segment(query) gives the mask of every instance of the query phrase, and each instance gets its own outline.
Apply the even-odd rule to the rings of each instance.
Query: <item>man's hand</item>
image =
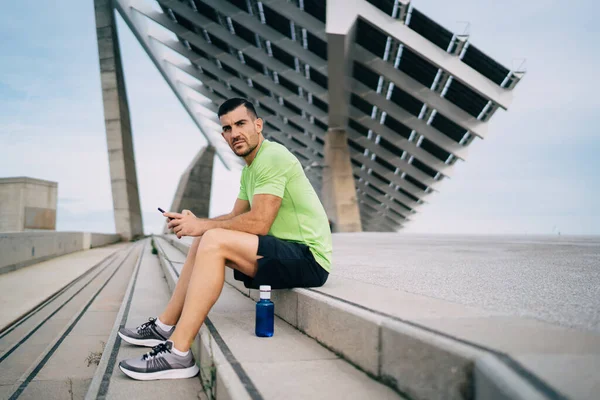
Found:
[[[186,236],[201,236],[209,229],[209,220],[197,218],[190,210],[183,210],[182,213],[173,213],[169,212],[162,214],[166,217],[171,219],[168,223],[167,227],[180,238]]]

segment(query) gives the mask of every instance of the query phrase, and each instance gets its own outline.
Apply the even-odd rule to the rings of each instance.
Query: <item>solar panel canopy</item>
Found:
[[[321,193],[325,138],[330,125],[330,108],[344,102],[344,122],[363,231],[394,231],[400,229],[430,197],[442,180],[451,176],[456,161],[466,159],[468,147],[476,137],[485,138],[489,120],[498,108],[506,109],[512,98],[512,90],[524,74],[519,71],[511,71],[471,44],[468,36],[454,33],[434,21],[404,0],[115,0],[115,6],[203,134],[228,168],[241,168],[243,161],[235,156],[221,137],[216,111],[223,101],[232,97],[244,97],[254,103],[258,113],[265,121],[264,136],[287,147],[300,161],[317,193]],[[329,58],[335,51],[330,47],[333,27],[347,13],[352,13],[349,45],[344,57]],[[328,76],[337,63],[344,66],[344,76]],[[333,98],[332,90],[343,85],[344,99]]]

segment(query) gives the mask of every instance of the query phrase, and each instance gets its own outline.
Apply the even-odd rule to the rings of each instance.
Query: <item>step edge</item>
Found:
[[[119,347],[115,345],[118,338],[118,332],[126,316],[126,312],[131,301],[132,296],[140,267],[147,244],[147,240],[143,245],[138,258],[136,266],[131,276],[120,307],[115,319],[110,335],[106,342],[102,355],[84,399],[91,400],[98,398],[104,380],[104,376],[111,360],[114,349]],[[107,353],[106,349],[112,349]]]
[[[106,262],[112,262],[108,259],[114,258],[119,250],[116,251],[103,258],[103,259],[93,265],[87,270],[74,278],[70,281],[42,300],[25,312],[4,326],[0,328],[0,340],[7,335],[23,323],[50,304],[59,297],[73,287],[77,285],[81,280],[83,283],[88,275],[93,275],[93,272],[98,269]],[[93,277],[88,282],[94,279]]]

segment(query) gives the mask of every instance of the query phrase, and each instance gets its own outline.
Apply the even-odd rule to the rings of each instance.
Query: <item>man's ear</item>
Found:
[[[258,132],[262,132],[263,128],[263,122],[264,122],[262,118],[257,118],[255,121],[255,125],[256,129]]]

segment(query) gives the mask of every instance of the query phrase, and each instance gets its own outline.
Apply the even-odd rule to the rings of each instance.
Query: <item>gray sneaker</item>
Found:
[[[162,330],[156,323],[156,318],[151,317],[148,322],[144,323],[136,328],[132,329],[125,328],[121,328],[118,333],[121,339],[131,344],[149,347],[153,347],[166,341],[174,331],[175,327],[171,328],[171,330],[167,331]]]
[[[194,377],[200,371],[190,350],[186,356],[180,356],[171,352],[173,345],[172,341],[168,341],[155,346],[152,350],[141,357],[128,360],[124,360],[119,363],[119,368],[128,376],[137,380],[179,379]]]

